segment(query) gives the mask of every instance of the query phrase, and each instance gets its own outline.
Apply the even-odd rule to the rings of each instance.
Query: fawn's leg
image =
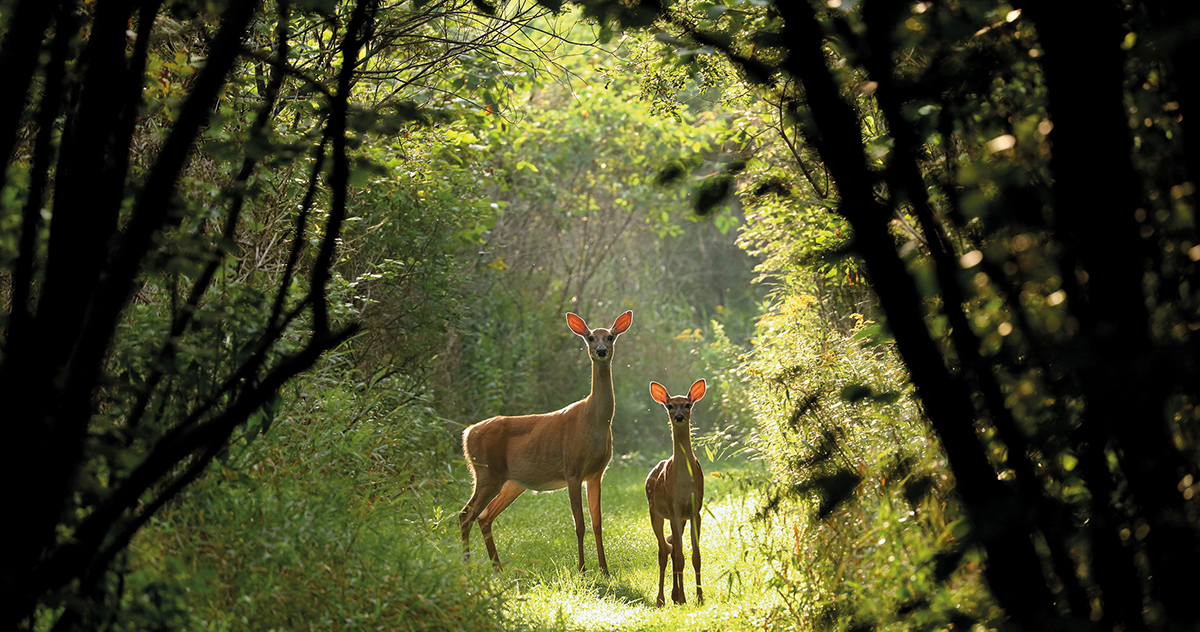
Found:
[[[701,558],[699,546],[699,538],[701,518],[700,513],[696,512],[692,519],[691,532],[692,556],[692,563],[695,573],[697,600],[698,605],[703,605],[704,601],[701,583]]]
[[[673,580],[672,599],[675,604],[686,604],[686,597],[683,585],[684,559],[682,546],[685,522],[683,518],[672,518],[672,548],[671,552],[673,573]]]
[[[664,586],[666,565],[672,548],[664,536],[664,520],[661,516],[657,516],[651,511],[650,519],[652,527],[657,539],[658,545],[658,557],[660,573],[658,593],[656,603],[657,608],[665,606]]]

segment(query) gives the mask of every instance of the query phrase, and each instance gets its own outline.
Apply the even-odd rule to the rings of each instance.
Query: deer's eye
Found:
[[[685,409],[690,409],[692,405],[690,404],[692,403],[688,403],[683,405]]]
[[[607,336],[607,341],[611,341],[610,342],[614,339],[614,336],[610,335]]]
[[[589,342],[593,342],[595,341],[595,337],[591,335],[590,334],[587,338],[587,339]]]

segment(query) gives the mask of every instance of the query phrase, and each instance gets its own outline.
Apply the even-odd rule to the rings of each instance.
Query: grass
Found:
[[[702,607],[695,603],[694,573],[688,560],[685,569],[686,606],[670,604],[670,573],[665,588],[668,605],[661,609],[655,607],[658,588],[657,546],[649,521],[643,481],[654,463],[636,455],[615,459],[604,479],[603,496],[605,549],[611,577],[599,574],[590,523],[585,538],[586,573],[577,572],[576,544],[568,497],[565,491],[538,494],[526,492],[494,522],[493,532],[504,569],[501,574],[509,584],[506,592],[506,614],[508,619],[535,630],[698,630],[761,629],[777,603],[769,591],[765,562],[757,553],[756,538],[762,533],[750,521],[755,508],[743,485],[738,485],[746,464],[720,461],[705,464],[706,495],[701,537],[702,577],[706,600]],[[478,528],[473,526],[472,539],[475,572],[491,572]],[[446,541],[457,540],[456,506],[447,505],[439,529],[446,529]]]
[[[649,522],[643,480],[657,459],[634,455],[615,458],[606,475],[603,496],[605,546],[611,577],[599,574],[592,533],[585,535],[586,574],[578,573],[573,523],[566,492],[523,494],[493,525],[504,571],[493,572],[477,527],[471,532],[475,563],[462,564],[457,515],[470,492],[464,465],[442,452],[438,477],[416,462],[403,424],[361,423],[347,430],[305,416],[281,420],[267,437],[240,451],[154,519],[134,542],[121,619],[150,622],[173,621],[171,629],[324,630],[725,630],[769,628],[781,605],[775,594],[777,581],[761,545],[780,534],[751,519],[760,494],[744,480],[762,477],[753,464],[700,457],[705,468],[706,492],[701,543],[706,604],[696,605],[690,559],[684,574],[688,605],[654,608],[658,587],[657,546]],[[780,550],[791,550],[791,536]]]

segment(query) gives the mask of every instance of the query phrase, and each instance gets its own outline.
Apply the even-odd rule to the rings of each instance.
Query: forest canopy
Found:
[[[675,392],[703,376],[710,386],[693,428],[721,501],[753,506],[714,537],[739,537],[717,564],[727,595],[703,612],[717,628],[1189,630],[1200,624],[1200,342],[1200,233],[1197,218],[1200,9],[1187,2],[930,2],[742,0],[655,2],[288,0],[257,2],[0,0],[0,400],[9,402],[4,475],[12,484],[12,530],[2,556],[3,626],[16,629],[277,628],[504,629],[576,627],[521,609],[557,579],[526,582],[461,563],[446,527],[470,488],[458,441],[463,427],[492,415],[551,411],[587,395],[588,360],[562,319],[570,311],[601,327],[628,309],[637,315],[614,360],[613,480],[634,480],[670,448],[661,413],[645,391],[651,378]],[[644,596],[619,570],[598,592],[636,606]]]

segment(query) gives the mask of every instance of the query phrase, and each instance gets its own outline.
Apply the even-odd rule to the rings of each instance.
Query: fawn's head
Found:
[[[686,396],[670,396],[663,385],[656,382],[650,382],[650,391],[653,399],[664,405],[673,424],[678,425],[685,425],[690,424],[690,417],[693,404],[703,398],[706,391],[706,383],[705,379],[698,379],[690,388]]]
[[[587,345],[590,358],[595,362],[606,362],[611,361],[615,342],[618,336],[628,330],[632,321],[632,311],[627,311],[616,319],[611,329],[598,328],[590,329],[582,318],[573,313],[566,313],[567,323],[572,332],[583,338]]]

